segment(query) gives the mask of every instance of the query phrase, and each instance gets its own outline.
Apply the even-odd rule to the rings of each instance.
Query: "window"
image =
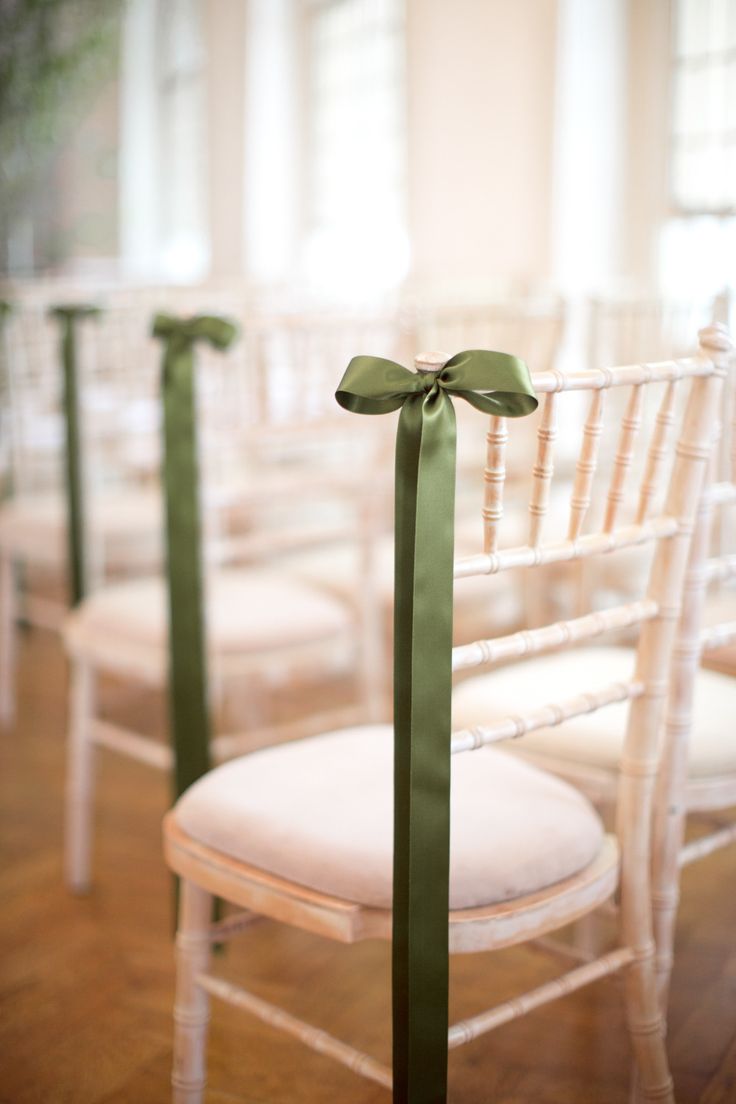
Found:
[[[342,288],[356,294],[386,290],[405,276],[408,260],[405,207],[406,173],[405,167],[406,125],[404,98],[404,0],[315,0],[307,7],[306,254],[307,274],[315,284],[335,290]]]
[[[126,273],[143,278],[193,280],[202,276],[209,258],[206,203],[205,56],[202,22],[202,0],[129,0],[125,9],[121,93],[121,145],[120,212],[123,261]]]
[[[673,69],[673,119],[670,184],[672,205],[682,214],[736,214],[736,0],[677,0],[675,11],[675,27]]]
[[[158,15],[158,37],[160,44],[160,69],[158,75],[161,147],[161,178],[160,209],[165,269],[175,276],[192,277],[200,274],[206,260],[205,178],[204,55],[200,0],[160,0]]]

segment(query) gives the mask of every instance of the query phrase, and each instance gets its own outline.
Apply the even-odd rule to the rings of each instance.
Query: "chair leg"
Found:
[[[73,660],[71,670],[70,703],[66,795],[65,854],[66,878],[68,886],[74,893],[86,893],[90,886],[92,813],[94,782],[94,746],[91,739],[91,726],[95,710],[95,673],[87,661]]]
[[[0,725],[9,726],[13,722],[15,711],[15,639],[17,612],[17,600],[14,564],[12,557],[3,554],[0,558]]]
[[[673,963],[676,924],[680,890],[679,856],[684,839],[686,814],[685,795],[687,784],[687,739],[691,726],[692,712],[688,709],[680,716],[668,716],[668,735],[659,776],[653,823],[652,900],[655,945],[657,949],[656,964],[658,991],[663,1017],[667,1015],[670,979]]]
[[[660,1012],[654,965],[654,946],[651,942],[647,949],[639,954],[627,970],[626,983],[627,1021],[634,1051],[636,1070],[633,1080],[632,1099],[637,1104],[648,1104],[655,1101],[666,1104],[674,1104],[673,1086],[666,1053],[664,1033],[664,1022]]]
[[[670,980],[674,959],[675,932],[679,899],[679,846],[683,832],[676,830],[664,854],[660,855],[655,853],[652,894],[654,935],[656,947],[656,969],[658,993],[662,1014],[666,1020],[669,994]]]
[[[208,968],[210,953],[209,929],[212,912],[212,899],[210,894],[190,881],[182,880],[180,890],[179,922],[176,940],[177,954],[177,975],[174,1014],[174,1052],[172,1077],[173,1104],[202,1104],[206,1082],[206,1051],[209,1016],[209,996],[197,983],[197,976]]]

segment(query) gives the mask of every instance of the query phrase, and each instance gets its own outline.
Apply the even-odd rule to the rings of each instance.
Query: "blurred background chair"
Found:
[[[11,492],[0,507],[0,718],[7,724],[14,714],[14,660],[16,627],[20,621],[47,628],[58,629],[69,600],[67,497],[64,486],[65,427],[62,368],[59,359],[61,324],[49,316],[46,304],[21,304],[7,320],[7,423]],[[86,458],[85,497],[88,501],[88,581],[93,586],[113,574],[128,571],[160,560],[160,503],[156,482],[157,453],[151,447],[157,433],[149,360],[132,318],[113,316],[103,324],[94,319],[76,321],[78,387],[81,397],[81,449]]]
[[[225,696],[235,684],[241,695],[241,731],[222,734],[213,742],[213,755],[220,759],[246,748],[292,737],[314,727],[315,719],[293,717],[282,725],[269,724],[261,711],[270,697],[286,698],[307,680],[318,682],[357,674],[351,702],[328,714],[345,719],[367,716],[381,701],[374,692],[376,648],[370,646],[370,609],[366,602],[353,607],[281,570],[270,555],[268,530],[255,528],[249,557],[246,536],[232,539],[242,563],[227,565],[223,540],[218,537],[214,564],[210,561],[205,584],[206,647],[212,666],[210,707],[215,720],[223,721]],[[89,885],[94,748],[101,746],[166,770],[174,763],[172,748],[100,716],[96,692],[99,674],[111,674],[147,687],[165,687],[169,670],[170,641],[165,580],[160,576],[143,576],[93,590],[66,619],[63,633],[72,668],[67,811],[67,870],[70,887],[82,891]],[[300,530],[306,517],[318,524],[320,500],[333,501],[339,482],[333,477],[328,483],[301,467],[300,480],[291,479],[276,492],[273,483],[260,488],[258,471],[245,468],[253,485],[250,492],[241,484],[239,503],[251,523],[263,502],[271,513],[278,499],[291,526],[291,539],[281,526],[273,534],[276,551],[314,538],[314,532]],[[343,526],[338,535],[371,543],[360,513],[366,496],[347,506],[343,487]],[[171,494],[191,495],[191,488],[172,485]],[[204,356],[198,379],[207,373],[211,360]],[[174,383],[167,377],[162,384],[164,394]],[[206,398],[210,392],[206,385],[197,388]],[[316,539],[326,540],[323,523]],[[233,379],[235,364],[225,365]]]

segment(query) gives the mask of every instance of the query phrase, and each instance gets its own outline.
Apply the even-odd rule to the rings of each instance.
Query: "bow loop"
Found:
[[[350,361],[336,394],[337,401],[343,408],[353,412],[371,415],[389,413],[400,408],[408,396],[424,390],[421,377],[392,361],[380,357],[356,356]]]
[[[219,316],[201,315],[188,318],[182,318],[162,313],[155,316],[152,328],[152,335],[170,342],[175,341],[185,346],[190,346],[200,340],[205,341],[218,350],[225,350],[232,344],[238,333],[237,326],[232,322]]]

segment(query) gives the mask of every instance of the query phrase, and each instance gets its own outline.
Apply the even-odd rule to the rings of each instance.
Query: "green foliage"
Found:
[[[48,161],[102,81],[114,71],[122,0],[0,0],[0,221],[5,225],[27,207]]]

